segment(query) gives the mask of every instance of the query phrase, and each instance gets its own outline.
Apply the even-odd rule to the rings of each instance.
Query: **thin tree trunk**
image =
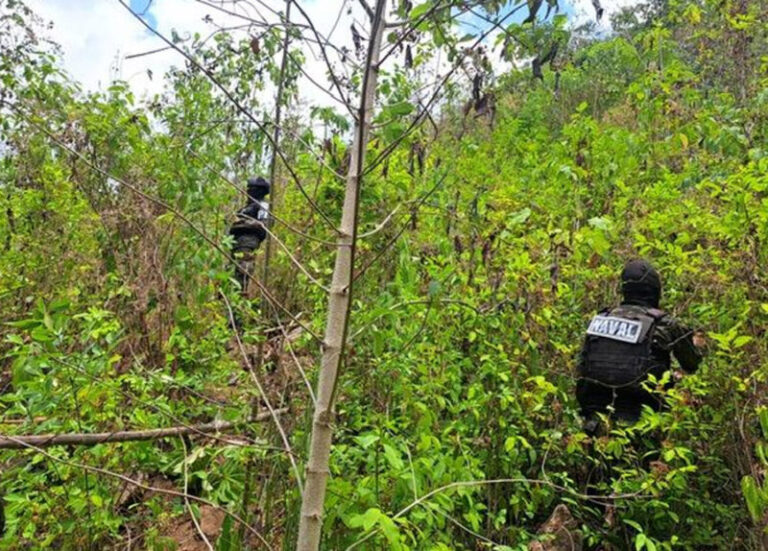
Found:
[[[387,0],[377,0],[371,23],[371,38],[368,50],[363,86],[348,170],[336,260],[332,279],[328,314],[318,381],[317,399],[313,420],[305,489],[303,494],[297,547],[297,551],[317,551],[319,547],[332,437],[333,423],[335,415],[334,406],[338,374],[346,338],[351,298],[361,177],[372,116],[378,75],[378,63],[384,26],[384,11]]]
[[[286,26],[283,41],[282,57],[275,100],[275,107],[274,128],[272,140],[272,154],[269,172],[270,192],[272,204],[270,210],[275,211],[277,195],[276,177],[280,134],[284,87],[291,28],[290,23],[292,0],[286,0],[286,12],[285,16]],[[241,509],[241,515],[244,519],[248,520],[248,509],[253,489],[254,458],[250,460],[246,466],[244,488]],[[265,247],[263,261],[262,286],[268,289],[268,279],[270,267],[271,249],[271,239],[268,233],[265,239]],[[265,337],[258,345],[253,369],[260,371],[263,363]],[[267,321],[270,304],[266,297],[262,292],[261,301],[261,318]],[[254,399],[251,404],[251,416],[256,415],[258,408],[258,400]],[[245,534],[245,524],[240,527],[240,541],[243,541]],[[271,228],[271,217],[264,222]]]
[[[230,422],[217,421],[209,423],[186,426],[179,426],[156,429],[133,431],[122,431],[95,433],[78,433],[31,435],[0,435],[0,449],[24,449],[32,446],[40,448],[62,445],[68,445],[89,446],[112,442],[143,441],[160,439],[185,435],[214,433],[230,429],[243,424],[243,422]],[[251,418],[251,422],[260,422],[271,418],[271,414],[267,412]],[[289,411],[284,408],[274,412],[281,414]]]
[[[269,176],[271,189],[270,193],[272,200],[272,206],[271,210],[274,210],[277,202],[277,192],[276,179],[279,143],[282,120],[281,121],[284,86],[291,30],[290,23],[292,0],[286,0],[286,13],[285,18],[286,24],[285,33],[283,41],[283,49],[277,90],[276,95],[276,102],[273,137],[272,144],[273,149],[270,164]],[[271,239],[267,234],[265,245],[263,272],[263,278],[262,283],[267,286],[267,280],[269,273],[271,250]],[[266,301],[262,300],[262,309],[266,308]],[[272,225],[268,219],[266,224]]]

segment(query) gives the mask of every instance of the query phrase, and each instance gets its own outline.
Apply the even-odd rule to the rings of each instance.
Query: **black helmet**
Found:
[[[628,261],[621,274],[621,288],[625,303],[658,308],[660,299],[662,287],[660,276],[650,263],[641,259],[636,259]]]
[[[255,178],[249,178],[247,184],[247,191],[249,196],[253,196],[254,198],[259,199],[269,194],[270,188],[270,184],[267,180],[262,177],[257,177]]]

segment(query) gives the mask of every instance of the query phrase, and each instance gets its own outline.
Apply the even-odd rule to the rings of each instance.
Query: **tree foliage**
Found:
[[[323,526],[325,549],[525,549],[558,503],[568,504],[587,548],[684,549],[763,549],[768,525],[768,413],[764,401],[768,355],[768,195],[768,5],[764,2],[671,1],[650,3],[617,16],[610,36],[575,28],[545,4],[531,21],[503,20],[507,2],[400,2],[392,15],[411,32],[384,31],[384,51],[402,63],[382,64],[357,220],[359,229],[346,353],[337,387],[337,411]],[[311,430],[312,394],[321,349],[313,336],[323,332],[336,235],[326,220],[340,219],[354,118],[345,110],[297,103],[305,45],[295,27],[286,74],[274,235],[269,291],[284,311],[257,296],[241,297],[231,276],[227,227],[242,198],[244,178],[266,171],[275,148],[269,137],[285,27],[275,26],[243,39],[228,31],[175,44],[188,55],[165,77],[164,93],[143,103],[119,80],[102,92],[85,92],[66,75],[40,21],[22,2],[3,0],[0,35],[0,327],[0,423],[4,435],[146,429],[222,420],[243,422],[242,433],[172,440],[0,452],[7,529],[0,548],[119,548],[132,540],[149,549],[173,549],[190,514],[217,521],[208,536],[217,550],[265,545],[239,522],[243,519],[274,548],[294,548],[301,501],[289,457],[304,465]],[[701,370],[666,393],[670,408],[595,440],[584,434],[573,395],[575,359],[588,316],[617,300],[617,273],[626,257],[649,257],[663,274],[665,308],[707,333],[709,352]],[[486,43],[476,44],[451,18],[480,9],[514,68],[500,73]],[[291,411],[280,419],[292,447],[289,455],[276,429],[247,421],[266,401]],[[456,70],[433,97],[431,63],[443,54]],[[363,72],[354,69],[331,92],[359,100]],[[206,502],[192,502],[145,487],[186,492]],[[584,497],[591,493],[615,497],[610,508]],[[255,389],[248,365],[254,363],[265,394]],[[238,338],[233,335],[232,314],[244,323]],[[361,60],[350,43],[344,55]]]

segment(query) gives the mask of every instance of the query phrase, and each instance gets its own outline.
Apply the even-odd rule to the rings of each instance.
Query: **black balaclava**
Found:
[[[270,193],[270,183],[262,177],[248,179],[247,192],[249,196],[252,200],[260,201]]]
[[[621,287],[624,298],[624,304],[627,304],[658,308],[661,295],[662,286],[660,276],[649,262],[641,259],[637,259],[627,262],[621,274]]]

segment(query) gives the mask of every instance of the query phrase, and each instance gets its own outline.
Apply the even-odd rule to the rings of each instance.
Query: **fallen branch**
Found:
[[[244,421],[231,422],[223,421],[216,421],[203,424],[134,431],[122,431],[95,433],[80,433],[8,436],[0,435],[0,449],[23,449],[30,446],[43,448],[59,445],[74,445],[89,446],[111,442],[142,441],[153,440],[192,434],[213,433],[230,429],[245,423]],[[265,412],[251,419],[250,422],[261,422],[271,418],[272,414]],[[288,412],[287,408],[273,411],[276,415]]]
[[[67,465],[90,472],[94,472],[121,480],[126,483],[131,484],[146,491],[183,498],[192,501],[206,505],[222,512],[233,519],[240,524],[245,526],[247,530],[251,533],[268,549],[273,549],[262,535],[250,525],[246,523],[244,519],[238,515],[215,503],[206,499],[174,490],[150,486],[121,474],[108,470],[79,463],[54,456],[44,450],[40,447],[29,444],[12,436],[7,436],[9,440],[19,443],[20,447],[33,450],[54,462]]]
[[[39,416],[30,420],[29,418],[18,418],[4,419],[0,420],[0,425],[6,425],[10,424],[15,425],[20,425],[29,423],[31,421],[35,423],[41,423],[47,421],[48,419],[47,417]]]

